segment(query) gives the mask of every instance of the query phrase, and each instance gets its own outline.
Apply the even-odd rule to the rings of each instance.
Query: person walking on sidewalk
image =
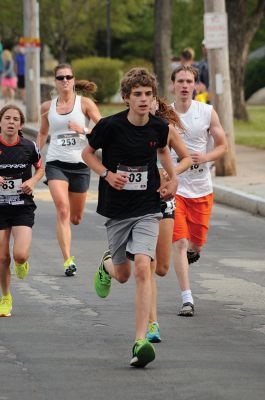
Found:
[[[225,133],[221,125],[217,114],[211,105],[192,100],[192,96],[197,78],[197,70],[190,66],[180,66],[173,71],[171,78],[174,90],[175,100],[172,106],[179,117],[184,128],[183,139],[189,151],[193,161],[193,165],[179,176],[179,182],[176,197],[176,206],[173,239],[173,251],[174,265],[181,291],[183,305],[178,315],[183,316],[194,316],[194,302],[190,286],[189,273],[189,265],[199,259],[202,247],[205,243],[213,202],[213,189],[210,171],[209,162],[214,161],[223,156],[227,150],[227,143]],[[214,144],[213,149],[207,153],[207,145],[213,138]],[[174,159],[177,163],[177,154]]]
[[[76,90],[82,90],[83,93],[91,94],[96,91],[96,86],[93,82],[83,81],[75,81],[73,70],[69,64],[59,64],[55,69],[55,84],[58,92],[58,96],[52,100],[43,103],[41,109],[41,125],[37,140],[38,145],[41,150],[47,141],[48,134],[50,134],[50,142],[46,158],[46,164],[45,171],[49,189],[55,205],[57,214],[57,236],[64,260],[64,272],[66,276],[74,276],[77,270],[74,256],[71,255],[71,231],[70,222],[77,226],[80,223],[84,213],[85,203],[90,180],[90,170],[83,161],[81,156],[82,150],[87,146],[87,140],[86,136],[89,132],[89,122],[91,118],[94,123],[99,121],[101,117],[99,110],[93,100],[76,94]]]
[[[2,54],[3,60],[3,68],[1,81],[2,93],[5,103],[7,103],[14,100],[15,98],[15,93],[17,86],[17,79],[16,74],[14,68],[14,62],[12,54],[10,50],[6,49],[5,49]]]
[[[157,79],[144,68],[133,68],[123,78],[121,84],[121,94],[129,109],[101,120],[93,129],[89,140],[89,144],[83,152],[84,161],[100,176],[99,187],[99,196],[97,212],[107,218],[106,223],[109,250],[104,253],[98,270],[95,275],[94,283],[97,294],[103,298],[108,296],[113,278],[122,284],[129,279],[131,272],[131,265],[130,260],[134,260],[134,273],[136,284],[135,303],[136,325],[136,333],[132,359],[129,364],[134,367],[143,367],[155,359],[155,352],[153,346],[145,338],[149,317],[151,301],[151,262],[154,258],[161,216],[160,207],[160,196],[170,198],[174,195],[177,183],[174,168],[167,145],[168,125],[161,119],[149,113],[152,102],[157,93]],[[169,177],[166,185],[160,186],[160,179],[157,164],[157,151],[161,162]],[[95,151],[102,147],[102,162],[97,159]]]
[[[172,239],[174,223],[175,207],[175,196],[168,201],[161,199],[160,203],[161,207],[161,211],[163,216],[159,225],[159,234],[156,249],[156,257],[152,264],[152,273],[151,277],[152,285],[152,300],[147,333],[146,338],[153,343],[161,342],[160,329],[157,316],[157,286],[154,271],[157,275],[162,277],[166,275],[169,269],[170,263],[172,244]],[[177,176],[189,168],[192,164],[192,160],[184,143],[181,138],[183,131],[183,127],[178,116],[171,107],[163,100],[159,98],[154,101],[154,107],[152,107],[152,113],[153,113],[166,121],[169,125],[169,133],[167,142],[169,149],[179,156],[179,162],[175,167],[175,173]],[[160,162],[158,162],[158,166],[161,180],[167,179],[164,175],[164,171]]]
[[[10,291],[11,279],[10,262],[11,264],[10,247],[11,234],[14,240],[13,245],[13,257],[15,265],[15,271],[18,278],[23,279],[28,274],[29,268],[28,260],[32,237],[32,227],[34,223],[34,212],[36,208],[32,195],[35,185],[42,177],[44,173],[42,166],[39,150],[34,143],[24,138],[20,132],[25,120],[24,116],[20,109],[14,105],[8,105],[0,110],[0,218],[0,283],[2,294],[0,302],[0,317],[10,317],[12,309],[12,297]],[[31,168],[34,166],[36,170],[34,176],[32,176]]]

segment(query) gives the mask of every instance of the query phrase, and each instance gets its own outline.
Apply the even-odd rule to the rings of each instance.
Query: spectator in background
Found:
[[[209,104],[210,103],[209,98],[209,94],[207,91],[205,84],[199,81],[196,84],[196,90],[195,88],[196,93],[194,99],[194,100],[205,103]]]
[[[188,66],[192,66],[194,63],[195,56],[195,52],[192,47],[187,47],[181,52],[180,59],[180,65]]]
[[[17,85],[19,92],[20,99],[21,99],[24,104],[25,102],[25,59],[24,48],[22,47],[18,47],[17,53],[15,59],[15,68],[17,76]]]
[[[198,80],[205,85],[206,89],[206,91],[209,91],[209,72],[207,54],[207,49],[206,44],[204,39],[202,42],[202,49],[203,59],[199,62],[198,66],[199,74]]]
[[[3,69],[1,85],[2,89],[2,93],[6,104],[9,100],[10,101],[12,102],[15,96],[15,92],[17,85],[17,79],[16,74],[14,70],[14,63],[11,51],[6,49],[3,52]]]
[[[180,58],[175,56],[172,56],[171,61],[171,69],[172,71],[180,65]]]

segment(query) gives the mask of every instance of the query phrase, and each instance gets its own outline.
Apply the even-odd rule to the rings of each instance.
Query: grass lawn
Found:
[[[236,121],[234,122],[235,138],[236,143],[258,148],[265,150],[265,106],[248,106],[247,108],[249,115],[249,122]]]
[[[236,143],[258,148],[265,150],[265,106],[248,106],[249,118],[250,118],[249,122],[244,122],[235,120],[234,125],[235,135],[235,139]],[[111,115],[123,110],[127,107],[122,103],[120,104],[98,104],[99,108],[103,116]]]
[[[125,104],[122,103],[118,104],[111,103],[107,104],[98,104],[99,109],[103,117],[105,117],[111,115],[112,115],[126,109],[127,108]]]

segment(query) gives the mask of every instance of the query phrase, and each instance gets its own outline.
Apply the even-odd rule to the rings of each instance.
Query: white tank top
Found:
[[[53,99],[48,114],[50,141],[46,158],[47,162],[58,160],[63,162],[72,163],[77,163],[84,162],[81,156],[82,151],[86,146],[88,142],[85,134],[79,134],[76,132],[68,129],[68,125],[69,121],[73,122],[79,125],[81,128],[88,127],[89,123],[89,119],[83,114],[81,106],[81,96],[76,96],[74,106],[71,112],[62,115],[57,113],[56,106],[58,98]]]
[[[206,153],[212,138],[209,131],[210,124],[211,120],[212,106],[204,103],[192,100],[191,105],[185,114],[178,113],[184,129],[184,134],[182,134],[182,138],[186,145],[190,153],[195,152]],[[178,176],[179,180],[177,191],[177,194],[187,198],[197,198],[205,196],[213,192],[212,182],[209,163],[204,163],[199,165],[192,165],[189,169]],[[178,160],[178,156],[172,148],[171,151],[171,155],[174,163],[177,164]],[[174,108],[175,112],[174,103],[170,104]]]

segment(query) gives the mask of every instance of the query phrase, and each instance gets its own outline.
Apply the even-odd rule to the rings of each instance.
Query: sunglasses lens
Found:
[[[58,75],[60,76],[56,76],[56,80],[61,81],[63,81],[66,77],[66,80],[70,80],[73,79],[73,75]]]

